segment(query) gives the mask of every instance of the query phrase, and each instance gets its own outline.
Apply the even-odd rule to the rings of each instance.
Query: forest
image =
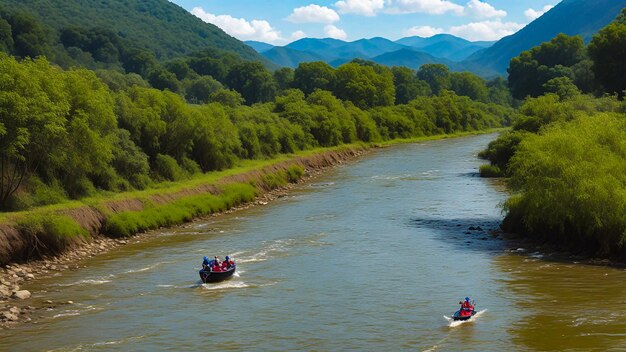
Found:
[[[260,62],[246,61],[231,52],[209,49],[167,60],[159,59],[151,52],[106,29],[71,27],[56,30],[47,26],[32,13],[2,10],[0,21],[0,44],[6,54],[0,54],[0,171],[0,205],[3,211],[21,210],[111,192],[147,189],[160,182],[184,180],[201,173],[233,167],[239,160],[271,158],[279,154],[359,142],[375,143],[387,140],[485,129],[510,125],[515,113],[505,80],[497,78],[488,81],[468,73],[452,73],[444,65],[425,65],[416,72],[404,67],[389,68],[360,59],[335,68],[321,62],[304,63],[295,69],[282,68],[272,71]]]
[[[513,195],[505,204],[506,217],[503,224],[504,230],[520,233],[588,255],[607,256],[622,259],[626,258],[626,193],[626,127],[625,122],[626,104],[623,100],[626,86],[626,9],[615,20],[596,34],[586,48],[581,38],[560,35],[550,41],[523,53],[511,61],[509,82],[514,98],[525,97],[511,130],[492,142],[480,155],[491,163],[480,168],[483,176],[508,176]]]

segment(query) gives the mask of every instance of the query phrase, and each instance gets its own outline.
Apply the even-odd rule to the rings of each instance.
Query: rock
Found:
[[[476,228],[472,226],[468,228],[469,231],[473,231],[477,229]]]
[[[35,279],[35,276],[33,274],[29,273],[25,275],[25,277],[27,280],[31,280]]]
[[[74,302],[70,300],[71,301],[67,301],[67,304],[74,304]]]
[[[43,302],[49,304],[50,304],[54,303],[50,300],[46,300],[46,301]]]
[[[17,316],[9,312],[4,312],[3,315],[5,319],[5,320],[12,321],[17,321],[20,319]]]
[[[483,231],[483,229],[479,226],[474,229],[477,231]]]
[[[31,297],[31,293],[29,291],[25,290],[21,290],[13,293],[13,296],[17,298],[22,300],[27,299]]]
[[[9,309],[9,312],[16,315],[19,315],[21,311],[20,308],[17,307],[13,307]]]
[[[0,295],[1,295],[5,297],[10,297],[11,295],[11,291],[8,287],[4,285],[0,285]]]

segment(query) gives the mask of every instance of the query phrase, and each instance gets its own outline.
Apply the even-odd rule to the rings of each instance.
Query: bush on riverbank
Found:
[[[30,243],[31,253],[23,253],[28,257],[33,256],[41,256],[47,253],[56,253],[81,240],[86,240],[89,236],[88,231],[83,228],[72,218],[64,215],[54,214],[27,216],[18,220],[17,227],[24,239]]]
[[[626,120],[622,114],[601,113],[591,116],[579,117],[570,122],[560,122],[549,126],[536,135],[528,135],[520,144],[510,163],[511,176],[510,185],[518,194],[510,198],[504,206],[508,213],[504,222],[505,230],[523,233],[567,247],[582,250],[588,253],[622,258],[626,257],[626,181]]]

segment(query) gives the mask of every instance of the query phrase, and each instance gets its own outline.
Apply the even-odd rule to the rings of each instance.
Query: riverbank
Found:
[[[90,199],[42,208],[16,214],[4,214],[0,219],[0,251],[0,258],[18,258],[23,264],[17,264],[11,259],[0,272],[0,326],[11,326],[31,320],[31,312],[41,308],[50,308],[67,302],[51,302],[41,307],[32,307],[28,305],[30,293],[22,290],[20,286],[25,282],[61,271],[78,268],[81,260],[106,252],[125,244],[143,241],[151,237],[150,227],[122,236],[108,232],[110,219],[128,214],[139,214],[140,218],[144,213],[199,196],[208,195],[211,200],[223,193],[224,186],[232,185],[253,184],[255,188],[254,199],[239,199],[216,210],[210,208],[204,213],[198,213],[194,216],[162,225],[157,222],[153,229],[163,226],[171,226],[207,215],[213,216],[261,205],[283,196],[296,183],[308,182],[329,168],[354,160],[375,149],[399,143],[414,143],[429,140],[458,137],[495,132],[494,130],[425,137],[374,145],[354,145],[284,156],[274,160],[249,163],[238,168],[208,175],[180,184],[165,184],[156,189],[115,195],[105,199]],[[56,247],[48,245],[43,248],[24,246],[30,244],[38,245],[38,241],[21,240],[22,248],[12,253],[6,251],[13,248],[9,242],[20,235],[20,224],[24,224],[31,217],[36,219],[59,215],[68,217],[86,231],[87,235],[73,236],[71,242],[53,241]],[[21,253],[27,253],[33,256],[24,260]],[[295,178],[288,174],[290,169],[297,174]],[[22,233],[23,237],[28,238],[33,233]],[[301,172],[297,172],[297,168],[302,168]]]

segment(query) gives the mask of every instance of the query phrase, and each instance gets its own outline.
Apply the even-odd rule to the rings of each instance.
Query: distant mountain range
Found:
[[[448,65],[452,70],[461,71],[468,70],[483,76],[505,75],[511,59],[526,50],[550,40],[560,33],[571,35],[581,35],[587,43],[597,31],[612,21],[626,4],[626,0],[564,0],[549,11],[513,35],[503,38],[497,42],[471,42],[461,38],[446,34],[441,34],[426,38],[416,36],[404,38],[394,41],[383,38],[362,39],[350,42],[327,38],[323,39],[305,38],[291,43],[283,47],[276,47],[269,44],[257,42],[245,42],[266,58],[279,66],[296,67],[300,62],[315,61],[324,61],[334,66],[338,66],[355,58],[366,59],[389,66],[400,65],[416,69],[427,63],[442,63]]]
[[[440,34],[428,38],[416,37],[403,38],[395,42],[384,38],[377,37],[369,39],[362,39],[351,42],[328,38],[321,39],[311,38],[304,38],[282,47],[275,46],[265,43],[253,41],[245,42],[266,58],[280,66],[295,67],[301,62],[316,61],[324,61],[334,66],[338,66],[355,58],[367,59],[387,65],[403,65],[413,68],[417,68],[425,63],[434,63],[439,62],[449,64],[463,59],[490,46],[495,42],[472,42],[447,34]]]

